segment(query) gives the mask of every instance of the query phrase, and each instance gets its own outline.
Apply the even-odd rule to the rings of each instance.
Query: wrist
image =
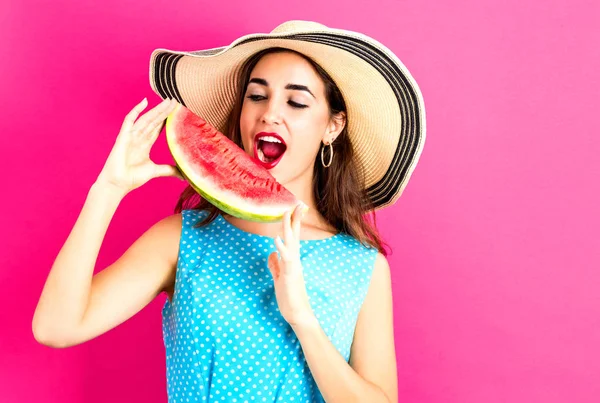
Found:
[[[90,189],[90,193],[96,193],[104,197],[108,197],[114,199],[122,199],[126,196],[128,192],[124,189],[117,186],[111,183],[102,181],[103,180],[98,180],[93,183]]]
[[[290,325],[295,332],[297,333],[301,331],[309,331],[321,328],[318,320],[315,315],[311,313],[298,320],[294,321],[294,323]]]

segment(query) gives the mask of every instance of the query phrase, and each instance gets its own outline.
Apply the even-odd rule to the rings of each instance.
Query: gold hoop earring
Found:
[[[321,156],[322,166],[326,168],[330,166],[332,162],[333,156],[333,148],[332,143],[329,143],[330,151],[330,154],[328,164],[325,164],[324,159],[323,153],[325,148],[325,144],[321,149]]]

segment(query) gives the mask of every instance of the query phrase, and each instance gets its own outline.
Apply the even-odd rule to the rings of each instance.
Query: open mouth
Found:
[[[266,168],[270,169],[276,166],[283,156],[287,147],[285,143],[281,137],[275,133],[269,133],[261,132],[255,137],[254,146],[254,156],[257,161]]]

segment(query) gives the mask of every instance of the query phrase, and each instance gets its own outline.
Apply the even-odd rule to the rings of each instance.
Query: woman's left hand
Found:
[[[285,213],[282,221],[283,241],[279,236],[274,240],[278,251],[272,253],[268,259],[268,266],[274,280],[275,292],[279,310],[286,321],[292,326],[297,326],[314,321],[315,317],[309,301],[303,275],[303,269],[300,259],[300,234],[301,220],[306,208],[302,208],[302,202],[292,210]]]

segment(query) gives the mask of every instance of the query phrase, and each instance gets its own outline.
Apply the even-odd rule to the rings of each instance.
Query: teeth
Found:
[[[282,142],[278,139],[272,136],[264,136],[259,138],[259,140],[261,140],[276,143],[280,143]]]

